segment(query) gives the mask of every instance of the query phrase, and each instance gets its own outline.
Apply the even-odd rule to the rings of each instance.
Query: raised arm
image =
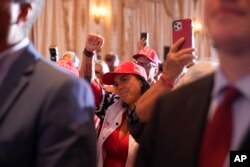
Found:
[[[139,99],[136,104],[136,113],[139,118],[141,122],[148,122],[150,118],[154,103],[159,96],[164,92],[167,91],[171,91],[174,85],[176,79],[182,72],[184,67],[189,64],[192,63],[195,57],[193,53],[194,52],[194,48],[190,48],[179,50],[178,49],[180,45],[184,42],[184,38],[182,38],[176,42],[170,49],[169,53],[165,62],[164,61],[163,72],[161,78],[146,91]]]
[[[102,47],[104,43],[104,39],[101,35],[93,34],[89,34],[86,39],[85,43],[85,47],[83,53],[82,61],[80,69],[80,76],[87,79],[90,83],[91,82],[93,81],[95,77],[94,60],[95,51],[102,48]]]

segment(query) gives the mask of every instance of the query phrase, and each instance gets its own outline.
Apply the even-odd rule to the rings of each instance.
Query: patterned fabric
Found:
[[[107,90],[102,89],[102,100],[98,107],[96,107],[95,113],[101,120],[102,121],[103,121],[106,114],[107,109],[118,100],[119,100],[119,96],[111,92],[105,91]]]

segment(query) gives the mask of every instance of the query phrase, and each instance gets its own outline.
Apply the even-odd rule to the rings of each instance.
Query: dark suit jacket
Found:
[[[147,125],[146,133],[140,146],[135,167],[193,167],[198,166],[199,154],[201,140],[206,122],[211,98],[211,93],[213,86],[214,79],[213,78],[214,75],[210,75],[202,79],[177,90],[171,93],[168,93],[162,96],[156,103],[152,119],[149,125]],[[249,139],[250,135],[249,132],[245,139],[242,143],[241,148],[244,150],[250,150],[250,141]]]
[[[90,88],[86,82],[75,77],[69,73],[59,69],[60,68],[41,57],[31,44],[25,50],[23,54],[17,59],[11,68],[0,89],[0,166],[5,167],[92,167],[96,166],[96,147],[95,132],[93,122],[93,115],[92,111],[94,104],[92,92]]]

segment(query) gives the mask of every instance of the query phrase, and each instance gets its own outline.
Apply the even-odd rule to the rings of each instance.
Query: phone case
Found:
[[[182,20],[177,20],[173,21],[172,27],[173,31],[173,43],[174,43],[180,39],[182,37],[186,38],[185,39],[184,43],[180,46],[179,50],[182,49],[187,48],[194,47],[194,36],[192,24],[192,20],[190,19],[180,19]]]

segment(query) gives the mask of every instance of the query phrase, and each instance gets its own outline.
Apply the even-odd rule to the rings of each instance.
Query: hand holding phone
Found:
[[[141,38],[140,36],[141,41],[142,39],[146,40],[144,47],[145,46],[149,46],[149,33],[147,32],[141,32]]]
[[[185,40],[181,46],[180,45],[179,50],[186,48],[194,48],[194,34],[192,24],[192,20],[190,19],[180,19],[182,20],[177,20],[173,21],[172,27],[173,35],[173,43],[174,43],[179,40],[179,39],[183,37]]]
[[[59,58],[59,55],[57,46],[52,46],[49,48],[50,56],[51,61],[57,62]]]

